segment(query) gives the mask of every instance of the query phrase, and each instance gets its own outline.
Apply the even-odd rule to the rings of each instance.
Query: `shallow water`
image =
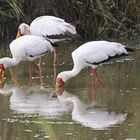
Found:
[[[40,78],[36,76],[36,72],[33,70],[31,82],[29,79],[27,62],[23,62],[12,69],[15,73],[19,85],[15,85],[13,80],[11,77],[9,69],[6,70],[5,82],[0,91],[0,100],[1,104],[0,111],[0,139],[5,140],[38,140],[42,139],[59,140],[73,140],[71,139],[80,140],[139,140],[140,138],[140,86],[140,47],[137,41],[125,41],[123,43],[130,47],[136,48],[135,52],[126,57],[119,58],[98,67],[97,70],[102,80],[103,84],[101,87],[93,86],[91,75],[91,68],[86,68],[77,76],[68,81],[65,86],[65,90],[61,96],[56,97],[54,85],[54,76],[64,70],[68,70],[72,68],[71,52],[80,45],[64,43],[57,49],[57,64],[54,70],[53,65],[53,55],[49,54],[43,58],[43,65],[42,63],[43,74],[42,79],[44,83],[44,87],[40,87]],[[6,43],[1,43],[0,56],[10,56],[9,50]]]

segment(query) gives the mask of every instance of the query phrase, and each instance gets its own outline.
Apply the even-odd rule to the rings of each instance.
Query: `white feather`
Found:
[[[21,32],[21,34],[25,35],[30,34],[39,36],[43,36],[60,35],[64,35],[66,33],[76,34],[76,30],[74,26],[69,23],[66,22],[62,19],[57,17],[51,16],[43,16],[39,17],[32,21],[32,22],[29,27],[27,24],[23,23],[19,26],[19,28]]]
[[[21,58],[25,58],[27,59],[27,54],[29,55],[36,56],[36,57],[30,58],[28,58],[28,59],[33,60],[31,59],[36,59],[37,56],[38,57],[40,57],[41,54],[46,52],[47,51],[51,51],[52,53],[53,49],[53,46],[49,43],[51,42],[49,42],[42,37],[35,36],[31,35],[26,35],[24,36],[23,36],[17,39],[12,41],[10,44],[10,49],[13,56],[14,57],[19,58],[23,57]]]
[[[33,61],[38,58],[39,58],[44,55],[45,55],[45,53],[49,51],[51,52],[53,51],[53,47],[50,42],[46,40],[42,37],[35,36],[31,35],[24,35],[26,36],[22,36],[17,39],[13,40],[10,44],[10,50],[12,54],[12,58],[6,57],[0,59],[0,64],[3,64],[5,68],[12,66],[18,65],[17,64],[21,61],[30,60],[28,61]]]
[[[105,41],[93,41],[86,43],[82,45],[77,49],[73,52],[73,56],[76,57],[81,58],[83,61],[93,63],[97,63],[108,59],[109,55],[110,56],[120,55],[124,53],[124,54],[128,54],[128,53],[123,46],[122,46],[118,43],[111,42]]]
[[[91,66],[92,68],[96,68],[98,63],[104,62],[106,60],[110,57],[116,56],[124,54],[128,54],[128,53],[124,46],[119,43],[106,41],[90,41],[92,42],[88,42],[82,45],[78,48],[72,52],[72,57],[74,64],[74,66],[72,70],[70,71],[66,71],[59,73],[57,77],[62,78],[65,83],[68,79],[69,79],[77,75],[83,68],[87,66]]]

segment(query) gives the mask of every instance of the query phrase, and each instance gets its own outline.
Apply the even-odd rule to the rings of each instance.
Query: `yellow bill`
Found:
[[[4,77],[5,69],[3,65],[4,64],[0,64],[0,80],[3,81],[4,81]]]
[[[19,31],[18,30],[16,37],[17,38],[19,38],[21,35]]]

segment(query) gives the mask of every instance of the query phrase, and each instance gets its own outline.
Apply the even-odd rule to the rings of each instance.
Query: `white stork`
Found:
[[[6,68],[18,65],[21,61],[25,61],[27,60],[32,62],[38,58],[39,58],[43,56],[48,52],[53,52],[53,47],[51,43],[44,38],[42,37],[31,35],[28,35],[20,37],[19,38],[12,41],[9,46],[10,46],[10,50],[12,55],[12,58],[6,57],[0,59],[0,76],[2,80],[4,76],[4,72]],[[34,63],[34,64],[36,68],[39,73],[40,75],[41,73],[40,69],[39,65],[38,65]]]
[[[54,16],[41,16],[35,19],[31,22],[30,27],[28,24],[24,23],[20,24],[19,28],[18,26],[17,39],[19,36],[26,35],[33,35],[46,37],[51,42],[63,41],[64,40],[74,39],[78,37],[79,37],[76,31],[76,28],[72,24],[65,22],[66,21],[62,19]],[[54,65],[56,61],[56,52],[54,48]]]
[[[68,71],[64,71],[58,74],[56,80],[56,90],[60,91],[58,90],[62,88],[63,88],[65,82],[71,78],[74,77],[79,74],[82,69],[87,66],[93,67],[92,68],[92,76],[96,75],[98,80],[99,86],[102,83],[97,74],[95,70],[95,68],[99,65],[97,64],[103,63],[112,59],[116,57],[119,57],[124,55],[128,55],[128,51],[133,51],[133,49],[129,48],[127,48],[123,45],[119,43],[106,41],[90,41],[92,42],[88,42],[82,45],[78,48],[72,52],[72,57],[74,65],[72,70]]]

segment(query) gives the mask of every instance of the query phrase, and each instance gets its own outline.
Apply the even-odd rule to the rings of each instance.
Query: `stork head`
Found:
[[[55,89],[56,87],[56,94],[59,95],[62,93],[63,93],[64,89],[64,82],[62,78],[58,77],[56,79]]]
[[[29,25],[25,24],[27,23],[23,23],[19,25],[21,26],[18,27],[18,29],[17,33],[16,38],[20,38],[18,37],[25,35],[30,35],[31,34]]]
[[[4,79],[5,68],[3,64],[0,64],[0,81],[1,83],[5,80]]]

